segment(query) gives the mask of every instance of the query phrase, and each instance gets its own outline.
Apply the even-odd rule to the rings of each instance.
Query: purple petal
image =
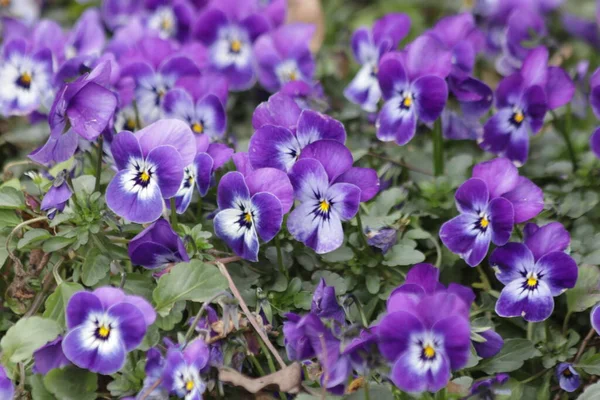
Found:
[[[68,332],[62,343],[62,348],[65,355],[72,363],[79,367],[105,375],[109,375],[118,371],[124,366],[125,362],[126,350],[123,342],[117,338],[109,345],[105,345],[106,349],[102,352],[101,348],[94,344],[90,345],[89,334],[89,330],[82,325]]]
[[[491,106],[493,101],[493,92],[487,84],[474,78],[469,78],[462,80],[453,79],[451,76],[449,79],[449,87],[460,103],[463,114],[468,117],[474,118],[478,118],[487,113]]]
[[[252,125],[255,130],[265,125],[271,125],[283,127],[295,132],[298,119],[302,111],[294,99],[294,98],[286,94],[280,93],[276,93],[269,98],[268,102],[264,102],[259,105],[254,112],[252,119]]]
[[[229,161],[234,153],[233,149],[226,145],[221,143],[211,143],[208,147],[207,152],[212,158],[214,162],[213,170],[219,169]]]
[[[408,110],[401,110],[401,104],[404,100],[400,97],[393,97],[385,103],[379,114],[376,122],[377,138],[383,141],[390,141],[395,140],[398,145],[405,145],[414,137],[416,130],[417,119],[412,109]]]
[[[529,148],[529,133],[525,125],[521,125],[521,127],[513,132],[510,136],[510,139],[503,155],[508,158],[514,162],[517,166],[521,166],[525,164],[528,158]]]
[[[184,88],[186,92],[190,94],[196,102],[198,100],[209,94],[217,96],[223,105],[227,105],[228,95],[228,84],[227,79],[220,74],[216,73],[206,72],[200,77],[183,77],[178,79],[175,86]]]
[[[213,8],[204,11],[199,14],[195,22],[194,37],[198,39],[207,46],[211,45],[217,38],[220,28],[228,24],[229,22],[227,17],[223,11]]]
[[[209,155],[205,153],[199,153],[196,157],[194,161],[194,165],[196,169],[196,185],[201,196],[205,196],[210,188],[213,174],[214,162],[213,158]]]
[[[480,143],[480,147],[485,150],[494,153],[501,153],[505,151],[513,134],[514,134],[515,128],[509,123],[513,113],[511,109],[505,108],[500,110],[489,119],[485,124],[483,137]],[[524,126],[521,126],[520,130],[525,130]]]
[[[70,364],[70,362],[63,353],[62,346],[62,336],[58,336],[55,340],[49,342],[37,350],[33,353],[34,363],[32,370],[33,373],[45,375],[52,369],[61,368]]]
[[[499,246],[506,244],[510,238],[513,229],[514,221],[514,211],[511,202],[503,198],[496,198],[491,201],[488,207],[492,231],[492,242]]]
[[[183,165],[188,165],[192,163],[196,154],[196,148],[194,136],[189,126],[182,121],[171,119],[163,119],[151,124],[137,132],[135,134],[141,146],[143,153],[147,156],[151,150],[158,146],[167,145],[172,146],[180,153]]]
[[[428,75],[426,76],[422,76],[414,81],[413,84],[415,98],[416,112],[420,120],[428,123],[436,120],[441,114],[444,108],[448,98],[448,88],[444,79],[433,75]]]
[[[66,133],[58,132],[55,134],[52,133],[45,144],[41,147],[30,153],[28,157],[34,161],[44,165],[66,161],[74,155],[78,145],[78,137],[73,129],[69,129]]]
[[[96,289],[92,292],[101,302],[103,307],[105,310],[118,303],[122,302],[126,298],[125,294],[122,289],[109,286],[105,286]]]
[[[515,317],[522,316],[527,322],[538,322],[543,321],[551,315],[554,308],[554,302],[552,294],[548,286],[540,280],[536,289],[532,290],[523,287],[525,283],[521,280],[515,280],[506,285],[500,294],[495,309],[497,314],[502,317]]]
[[[316,204],[305,202],[293,210],[290,214],[287,221],[287,226],[288,230],[292,236],[314,250],[318,254],[322,254],[330,252],[340,247],[343,243],[344,235],[340,218],[335,213],[331,213],[328,220],[314,214]]]
[[[432,328],[432,331],[444,338],[444,349],[450,363],[450,369],[457,370],[462,368],[467,364],[470,354],[470,323],[468,318],[458,318],[454,316],[439,320]]]
[[[156,174],[159,188],[163,198],[168,199],[174,196],[177,192],[183,178],[183,171],[184,165],[181,159],[180,154],[173,146],[158,146],[150,151],[147,156],[147,162],[148,162],[156,166]]]
[[[509,76],[501,80],[495,92],[496,107],[499,109],[507,107],[511,107],[515,104],[517,104],[524,90],[524,86],[523,77],[517,73]]]
[[[570,256],[563,252],[551,252],[541,257],[536,264],[536,269],[547,283],[553,296],[558,296],[567,289],[574,287],[577,280],[578,272],[578,268],[576,263]]]
[[[361,202],[365,202],[371,200],[379,192],[380,182],[375,170],[368,168],[352,167],[337,178],[335,182],[344,182],[352,184],[360,188],[361,192],[360,199]]]
[[[184,90],[179,88],[175,88],[170,90],[165,94],[162,105],[164,108],[168,116],[184,120],[186,116],[193,115],[194,107],[194,103],[190,94]]]
[[[497,158],[492,160],[486,161],[478,164],[473,168],[472,177],[482,179],[486,184],[492,199],[500,196],[512,190],[516,187],[518,181],[519,175],[518,171],[511,161],[505,158]]]
[[[405,352],[396,361],[391,371],[390,378],[395,385],[403,391],[412,392],[419,392],[426,391],[436,392],[445,387],[451,377],[450,368],[448,361],[445,356],[439,355],[441,359],[436,370],[428,368],[419,368],[417,360],[421,360],[409,352]]]
[[[86,321],[91,311],[92,312],[103,312],[103,307],[98,297],[91,293],[87,292],[77,292],[70,298],[65,311],[67,328],[72,329]]]
[[[490,257],[490,265],[496,272],[496,276],[500,282],[506,285],[523,277],[523,274],[533,271],[535,261],[532,252],[524,244],[511,242],[494,250]]]
[[[478,232],[472,227],[479,222],[479,217],[472,215],[462,214],[446,222],[441,226],[439,234],[442,243],[452,252],[459,255],[463,258],[467,257],[470,253],[476,241]]]
[[[143,196],[136,192],[136,189],[131,189],[132,173],[126,169],[118,172],[108,185],[106,192],[106,201],[109,208],[118,215],[125,218],[130,221],[138,223],[146,223],[155,221],[161,216],[164,204],[163,198],[160,190],[157,185],[152,184],[145,188]]]
[[[416,333],[421,333],[425,328],[420,320],[414,315],[405,311],[398,311],[387,314],[381,321],[378,326],[377,335],[379,339],[378,344],[381,354],[387,359],[391,361],[396,360],[401,354],[406,352],[410,344],[411,337]],[[403,329],[397,329],[400,325]]]
[[[142,341],[147,329],[146,322],[144,316],[138,307],[130,303],[122,303],[112,306],[107,310],[107,314],[116,321],[116,328],[120,337],[123,342],[126,351],[130,351],[136,348]]]
[[[261,192],[252,196],[252,204],[256,211],[255,222],[256,231],[264,242],[268,242],[275,237],[281,228],[283,220],[283,216],[281,203],[275,195],[267,192]]]
[[[249,156],[247,152],[238,152],[232,155],[233,162],[237,170],[245,176],[247,176],[253,169],[250,163]]]
[[[255,132],[250,139],[248,153],[250,162],[253,168],[275,168],[284,171],[288,171],[294,164],[301,149],[294,135],[287,129],[282,127],[270,125],[264,125]]]
[[[219,183],[218,189],[217,200],[218,205],[221,210],[236,208],[236,206],[239,200],[245,200],[250,199],[250,193],[248,187],[245,182],[244,176],[238,172],[229,172],[223,176]]]
[[[298,120],[296,135],[301,148],[303,148],[312,143],[318,140],[326,139],[338,141],[343,144],[346,140],[346,134],[345,129],[342,123],[330,117],[311,110],[303,110]]]
[[[354,57],[359,64],[364,64],[378,60],[374,60],[374,56],[378,56],[374,49],[374,44],[371,38],[371,33],[367,27],[361,27],[356,29],[352,35],[351,42],[351,46],[353,53]]]
[[[111,144],[111,151],[116,165],[119,170],[125,169],[129,163],[131,158],[140,159],[143,157],[140,145],[137,139],[133,133],[125,131],[115,135]]]
[[[237,255],[250,261],[258,261],[258,256],[259,244],[257,235],[254,228],[244,228],[239,224],[241,211],[239,209],[229,208],[221,211],[214,217],[214,223],[215,235],[224,241],[233,251]],[[228,174],[234,174],[232,171]]]
[[[426,327],[432,327],[441,320],[452,317],[452,318],[468,320],[469,312],[469,305],[464,302],[463,299],[456,295],[447,292],[442,289],[433,294],[424,296],[420,301],[414,313],[419,316],[419,318]]]
[[[590,316],[591,324],[592,326],[599,335],[600,333],[600,304],[597,304],[592,310]]]
[[[209,362],[210,352],[209,348],[202,338],[197,338],[190,343],[186,347],[184,351],[184,358],[188,365],[192,365],[200,370]]]
[[[489,195],[488,187],[483,180],[476,178],[471,178],[464,182],[457,190],[455,195],[456,207],[462,213],[467,213],[478,214],[483,211],[488,207]]]
[[[320,162],[325,169],[329,178],[329,182],[333,182],[341,175],[352,167],[353,159],[350,150],[343,144],[337,141],[331,140],[320,140],[310,144],[303,149],[298,160],[307,159],[314,159]]]
[[[332,210],[339,214],[340,220],[349,220],[355,216],[359,209],[361,191],[356,185],[348,183],[335,183],[327,190],[327,196],[330,200]]]
[[[382,59],[379,65],[379,70],[377,75],[384,100],[388,100],[397,95],[397,90],[408,86],[409,79],[405,68],[401,61],[396,54],[388,53]]]
[[[597,128],[594,132],[590,138],[590,145],[591,149],[597,158],[600,158],[600,128]]]
[[[502,337],[492,329],[490,329],[480,333],[479,334],[487,341],[482,343],[480,342],[473,342],[476,351],[478,356],[484,358],[490,358],[498,354],[504,345],[504,341]]]
[[[477,120],[473,120],[460,116],[456,113],[447,109],[445,109],[441,116],[443,133],[445,139],[454,140],[477,140],[482,135],[483,127]]]
[[[394,49],[402,39],[406,37],[410,30],[411,25],[411,21],[408,15],[401,13],[389,13],[375,22],[373,25],[373,39],[375,44],[380,44],[383,40],[387,39],[391,40],[391,49]]]
[[[359,71],[344,91],[344,96],[353,103],[361,106],[366,112],[377,112],[377,105],[381,97],[381,90],[377,78],[374,74],[372,65],[364,65]]]
[[[315,193],[322,194],[326,193],[329,187],[329,180],[326,171],[319,161],[312,159],[302,159],[297,162],[290,171],[289,176],[291,182],[295,193],[296,198],[302,202],[309,202],[315,200]]]
[[[519,177],[515,189],[501,195],[512,203],[514,210],[514,223],[522,223],[538,215],[544,209],[544,197],[543,192],[540,188],[527,178],[523,177]]]
[[[548,82],[545,88],[547,98],[548,108],[552,110],[564,106],[572,100],[575,93],[575,85],[569,75],[560,67],[548,67]]]
[[[529,86],[539,85],[544,87],[549,78],[548,73],[548,65],[549,53],[547,48],[540,46],[530,51],[524,61],[520,73],[526,85]]]
[[[152,305],[144,298],[140,296],[132,295],[126,295],[124,301],[126,303],[131,304],[135,306],[140,311],[143,316],[145,324],[147,327],[151,325],[155,322],[156,318],[156,313]],[[180,253],[184,254],[186,259],[183,261],[189,261],[182,242],[178,243],[180,249]]]
[[[217,96],[210,94],[208,94],[197,103],[196,108],[196,116],[202,121],[204,121],[204,133],[213,139],[221,138],[224,134],[226,129],[226,116],[224,108],[221,102]]]
[[[409,77],[413,80],[419,77],[427,75],[434,75],[444,79],[448,76],[451,70],[452,66],[451,60],[452,56],[451,52],[447,50],[446,46],[433,36],[426,34],[420,36],[408,45],[406,60],[406,67]]]
[[[260,192],[267,192],[272,194],[277,197],[281,204],[283,214],[287,214],[293,205],[294,199],[294,190],[290,181],[286,173],[277,169],[271,168],[262,168],[250,172],[245,176],[247,187],[248,185],[250,196]]]
[[[95,83],[91,82],[81,89],[77,94],[70,102],[67,112],[68,117],[75,131],[87,140],[93,140],[98,137],[107,126],[112,119],[116,109],[117,103],[117,97],[113,92]]]
[[[525,92],[523,96],[524,109],[528,117],[530,117],[529,125],[534,133],[538,132],[543,125],[543,120],[548,108],[546,93],[542,87],[537,85],[528,88]]]
[[[189,76],[198,77],[200,74],[200,70],[196,64],[193,60],[185,56],[173,56],[168,58],[162,62],[158,70],[160,74],[176,79],[180,77]]]
[[[416,284],[422,286],[426,293],[433,293],[437,289],[439,281],[440,270],[432,265],[425,263],[421,263],[413,266],[408,272],[406,276],[405,283],[408,284]]]
[[[565,363],[560,363],[556,369],[556,376],[559,383],[560,388],[568,392],[573,392],[577,390],[581,384],[581,380],[580,376],[572,366],[571,364]]]
[[[386,305],[386,311],[390,314],[398,311],[407,312],[414,314],[416,314],[420,299],[426,295],[424,288],[420,285],[413,283],[405,283],[393,290],[388,299]]]

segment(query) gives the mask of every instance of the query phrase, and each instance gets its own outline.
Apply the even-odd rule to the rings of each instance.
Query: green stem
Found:
[[[481,281],[482,284],[485,291],[491,291],[491,284],[485,272],[481,266],[482,265],[478,265],[476,268],[479,274]]]
[[[176,207],[176,202],[174,197],[173,196],[170,200],[170,204],[171,214],[170,219],[173,230],[177,230],[178,221]]]
[[[258,361],[256,357],[252,354],[248,354],[248,357],[251,361],[255,368],[258,372],[260,376],[265,376],[266,374],[264,370]]]
[[[139,110],[136,100],[133,100],[133,107],[135,116],[136,124],[136,130],[138,130],[142,129],[141,121],[140,117]]]
[[[527,339],[531,341],[533,340],[533,335],[534,325],[532,322],[528,322],[527,329]]]
[[[96,165],[96,175],[95,173],[96,179],[94,192],[100,192],[100,184],[102,168],[103,144],[103,137],[101,134],[98,138],[98,157]]]
[[[361,218],[360,214],[360,210],[359,210],[356,215],[357,224],[359,237],[360,237],[360,240],[364,246],[368,249],[370,249],[370,247],[367,241],[366,235],[365,235]]]
[[[444,171],[444,165],[443,140],[442,131],[441,118],[437,118],[439,119],[435,121],[433,131],[433,157],[434,175],[439,176],[443,175]]]
[[[563,323],[562,331],[563,335],[565,335],[568,329],[568,324],[572,313],[569,310],[566,315],[564,320]]]
[[[271,373],[275,373],[276,369],[272,358],[269,350],[266,345],[260,337],[257,337],[262,352],[267,358],[268,365],[271,372]],[[282,400],[286,400],[286,395],[279,391],[279,395]]]
[[[279,235],[276,235],[275,240],[276,247],[277,253],[277,260],[278,266],[280,270],[284,276],[288,277],[288,272],[285,268],[283,264],[283,260],[281,246]]]
[[[555,127],[560,133],[565,141],[573,169],[573,172],[576,172],[578,168],[577,156],[571,139],[572,125],[572,118],[571,107],[568,103],[564,119],[564,124],[560,123],[555,113],[553,111],[552,113],[555,123],[554,122]]]
[[[369,382],[368,378],[370,377],[366,376],[365,379],[364,392],[364,396],[365,400],[370,400],[369,386]]]
[[[550,369],[545,369],[528,378],[520,382],[521,384],[525,384],[533,381],[537,379],[546,373]]]

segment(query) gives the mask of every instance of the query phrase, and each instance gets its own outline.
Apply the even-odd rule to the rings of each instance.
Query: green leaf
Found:
[[[337,295],[343,295],[348,291],[346,282],[343,277],[336,273],[325,270],[317,271],[312,275],[312,281],[317,285],[322,277],[328,286],[333,286]]]
[[[598,382],[594,384],[587,387],[583,392],[577,399],[578,400],[596,400],[600,398],[600,382]]]
[[[47,299],[45,303],[45,310],[43,314],[44,318],[52,319],[64,327],[65,325],[65,312],[66,306],[69,300],[76,292],[84,290],[83,286],[77,283],[69,282],[62,282],[56,289]]]
[[[0,346],[2,350],[2,359],[10,361],[14,363],[30,360],[34,351],[49,341],[53,340],[60,334],[62,330],[58,323],[52,320],[34,316],[35,317],[23,318],[10,328],[0,342]]]
[[[48,239],[52,237],[51,233],[44,229],[32,229],[24,233],[22,238],[18,241],[17,248],[21,249],[29,245]]]
[[[352,260],[354,257],[354,253],[350,247],[343,246],[327,254],[322,255],[322,259],[327,262],[330,263],[346,262]]]
[[[597,266],[587,265],[583,265],[579,267],[579,275],[575,287],[566,292],[568,309],[571,312],[581,312],[597,304],[600,300],[600,291],[599,287],[600,281],[600,271]]]
[[[379,293],[380,287],[380,279],[379,275],[375,274],[368,274],[366,277],[366,283],[367,289],[371,294],[375,294]]]
[[[515,338],[506,340],[502,349],[496,356],[480,364],[480,369],[489,374],[504,372],[510,372],[519,368],[523,365],[524,361],[539,355],[539,353],[532,342],[526,339],[518,338]]]
[[[81,277],[83,284],[89,287],[94,285],[104,278],[108,274],[110,267],[110,263],[111,261],[107,255],[98,248],[92,248],[87,254],[82,266],[82,273]]]
[[[593,251],[585,256],[582,261],[582,264],[600,265],[600,249],[596,249],[598,250]]]
[[[403,266],[416,264],[421,262],[425,260],[424,254],[419,251],[414,249],[407,245],[403,244],[396,244],[386,255],[383,264],[387,266]]]
[[[220,292],[228,287],[228,282],[216,267],[208,264],[205,264],[198,260],[194,260],[189,263],[181,263],[176,265],[169,273],[164,275],[159,279],[157,287],[153,292],[153,299],[158,313],[163,316],[166,316],[176,302],[188,300],[195,302],[204,302],[210,299]]]
[[[25,208],[24,196],[22,192],[12,187],[7,186],[0,188],[0,209],[21,209]]]
[[[310,292],[302,291],[300,292],[295,294],[294,297],[294,306],[301,309],[306,310],[310,310],[311,306],[312,298],[313,294]]]
[[[427,239],[431,238],[431,234],[428,232],[424,230],[420,229],[414,229],[409,231],[403,236],[405,237],[403,238],[416,240],[417,239]]]
[[[31,387],[31,394],[33,399],[38,400],[56,400],[56,397],[51,394],[44,385],[43,380],[43,375],[36,374],[28,377],[28,382]]]
[[[56,369],[52,370],[44,377],[43,381],[46,388],[59,399],[64,400],[93,400],[97,398],[96,391],[98,387],[97,382],[97,375],[93,373],[73,366],[69,366],[62,369]]]
[[[12,228],[22,222],[21,218],[12,210],[6,210],[0,209],[0,229],[8,227]]]
[[[45,253],[51,253],[66,247],[75,242],[77,238],[68,238],[60,236],[55,236],[48,240],[43,244],[42,248]]]
[[[600,354],[595,354],[591,356],[584,358],[578,363],[573,366],[578,368],[582,368],[585,372],[591,375],[600,375]]]
[[[158,328],[165,331],[170,331],[182,320],[183,316],[183,311],[185,307],[186,302],[182,301],[175,304],[168,315],[164,316],[158,315],[155,323]]]
[[[392,392],[390,387],[383,385],[370,385],[369,390],[369,398],[373,399],[382,400],[394,400],[394,396]],[[345,400],[361,400],[365,399],[365,389],[363,388],[349,395],[344,397]]]

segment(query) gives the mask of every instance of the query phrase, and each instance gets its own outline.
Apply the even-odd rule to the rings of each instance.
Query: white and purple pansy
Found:
[[[538,322],[547,319],[551,314],[554,308],[554,297],[575,286],[578,274],[578,270],[576,262],[564,252],[569,243],[569,234],[558,222],[538,228],[532,224],[524,244],[511,242],[502,247],[496,249],[490,256],[490,264],[496,272],[497,278],[505,285],[496,304],[496,313],[503,317],[521,317],[530,322]]]
[[[190,343],[183,351],[175,347],[171,347],[168,351],[166,358],[166,362],[162,376],[163,381],[162,386],[178,397],[187,400],[202,400],[202,395],[206,389],[206,385],[200,375],[201,370],[207,366],[210,358],[210,350],[203,340],[199,338]]]
[[[209,143],[209,137],[203,134],[201,135],[195,135],[197,148],[197,154],[194,159],[193,163],[184,168],[184,176],[178,191],[175,196],[177,213],[182,214],[186,211],[193,197],[193,193],[197,190],[200,196],[204,197],[215,182],[214,176],[214,172],[228,162],[235,151],[223,143]]]
[[[254,53],[257,59],[258,77],[260,84],[268,91],[275,92],[288,82],[300,81],[311,82],[315,71],[315,61],[309,47],[310,41],[315,31],[315,25],[297,23],[284,25],[266,34],[259,36],[254,45]]]
[[[90,292],[78,292],[71,297],[66,309],[66,320],[68,331],[62,342],[62,349],[67,359],[79,367],[102,374],[108,375],[119,371],[124,365],[127,353],[133,350],[141,343],[149,325],[155,321],[156,314],[152,306],[142,297],[127,295],[120,289],[109,287],[103,287]]]
[[[251,261],[258,261],[259,237],[266,242],[274,238],[281,228],[284,214],[288,212],[293,203],[293,190],[288,177],[284,172],[271,168],[264,168],[252,171],[246,176],[239,172],[228,172],[219,182],[217,197],[219,211],[214,220],[215,234],[227,243],[230,248],[239,256]]]
[[[407,15],[400,13],[391,13],[375,21],[372,29],[361,27],[354,32],[351,41],[354,58],[361,66],[359,71],[344,92],[345,97],[350,101],[361,106],[365,111],[372,112],[377,111],[377,104],[381,97],[381,91],[377,77],[380,59],[384,54],[397,48],[398,44],[409,32],[411,23],[410,19]]]
[[[3,366],[0,364],[0,399],[4,399],[8,400],[13,399],[14,395],[14,387],[13,383],[7,374]]]
[[[252,1],[221,0],[217,2],[211,2],[207,8],[201,12],[195,23],[194,36],[209,48],[209,56],[211,69],[222,73],[228,78],[230,89],[236,91],[246,90],[252,86],[255,82],[253,43],[260,35],[270,30],[271,26],[269,20],[258,12],[257,8],[252,6]]]
[[[53,91],[52,81],[53,75],[53,61],[51,51],[47,48],[43,48],[34,52],[30,51],[31,45],[23,39],[15,38],[4,44],[2,51],[2,58],[0,62],[0,100],[0,111],[4,116],[21,115],[26,115],[42,106],[50,107],[48,103],[52,99]]]
[[[302,152],[298,161],[294,164],[289,173],[296,197],[301,203],[293,210],[288,219],[287,226],[291,235],[320,254],[331,252],[342,245],[344,237],[342,222],[354,217],[358,211],[360,202],[369,200],[378,192],[379,182],[375,172],[369,169],[352,167],[353,162],[351,153],[342,143],[332,140],[320,140],[309,145]]]
[[[183,179],[184,166],[192,163],[196,154],[195,139],[189,127],[180,120],[161,120],[139,131],[135,134],[125,131],[116,135],[111,146],[111,151],[119,171],[108,185],[106,193],[107,206],[118,215],[133,222],[140,223],[152,222],[159,218],[162,213],[164,201],[176,195]]]
[[[405,145],[415,136],[418,120],[428,123],[434,122],[441,114],[446,104],[448,97],[448,87],[445,80],[451,70],[451,54],[444,45],[431,35],[423,35],[410,44],[404,53],[390,52],[383,56],[379,65],[378,79],[385,103],[378,115],[376,123],[377,137],[383,141],[395,141],[399,145]]]
[[[559,383],[560,388],[568,392],[573,392],[579,388],[581,384],[581,379],[579,373],[574,369],[572,364],[563,362],[559,364],[556,368],[555,375]]]
[[[169,222],[165,219],[161,218],[150,225],[131,240],[128,246],[128,253],[131,260],[132,264],[141,266],[151,269],[159,268],[169,263],[188,262],[189,258],[183,242],[176,232],[174,232]]]

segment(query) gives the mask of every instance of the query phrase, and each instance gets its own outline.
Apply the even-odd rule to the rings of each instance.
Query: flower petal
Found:
[[[441,114],[446,104],[448,97],[448,87],[444,79],[433,75],[425,75],[415,80],[412,85],[414,90],[416,110],[419,119],[427,123],[435,121]]]
[[[432,326],[432,331],[444,338],[444,349],[452,370],[457,370],[463,368],[468,362],[470,354],[470,323],[468,317],[462,318],[454,316],[450,316],[447,318],[441,319]]]
[[[283,214],[287,214],[293,205],[294,201],[294,190],[288,176],[285,172],[272,168],[262,168],[249,172],[245,178],[251,195],[261,192],[267,192],[273,194],[281,203],[282,210]]]
[[[217,197],[217,201],[219,209],[223,210],[237,208],[237,205],[240,200],[250,200],[250,193],[245,181],[244,176],[238,172],[229,172],[223,176],[219,183]]]
[[[132,178],[130,170],[121,170],[115,176],[109,184],[106,190],[106,201],[109,208],[116,214],[130,221],[138,223],[146,223],[156,221],[161,215],[163,210],[164,202],[158,185],[152,183],[143,189],[138,190],[132,187]]]
[[[523,177],[519,177],[515,189],[501,195],[512,203],[514,210],[514,222],[518,224],[526,221],[537,216],[544,209],[544,195],[542,189],[540,188],[527,178]]]
[[[147,156],[151,150],[159,146],[166,145],[173,146],[180,154],[182,159],[183,165],[188,165],[192,163],[196,153],[196,148],[194,135],[188,125],[183,121],[172,119],[163,119],[149,125],[135,133],[141,146],[143,153]]]
[[[502,317],[515,317],[522,316],[527,322],[538,322],[546,320],[551,315],[554,308],[554,302],[553,297],[549,288],[543,281],[539,281],[536,290],[530,290],[523,287],[525,283],[522,279],[510,282],[501,292],[495,307],[496,313]]]
[[[173,146],[159,146],[149,151],[146,161],[156,166],[156,176],[162,197],[168,199],[176,195],[179,189],[183,176],[183,170],[184,166],[179,152]]]
[[[406,63],[406,69],[411,80],[427,75],[434,75],[444,79],[449,75],[452,68],[452,54],[443,43],[432,35],[425,34],[420,36],[407,46]]]
[[[331,209],[339,215],[341,220],[349,220],[355,216],[359,209],[361,191],[359,187],[353,184],[347,183],[334,183],[327,191],[327,196],[331,202]]]
[[[425,328],[420,320],[410,312],[402,311],[388,313],[381,321],[378,326],[377,333],[378,339],[378,346],[381,353],[385,358],[391,361],[396,360],[401,354],[406,352],[410,344],[411,337],[416,333],[422,332]],[[397,329],[400,325],[403,329]]]
[[[343,144],[337,141],[331,140],[319,140],[305,147],[300,155],[299,160],[306,159],[314,159],[320,162],[327,173],[330,182],[334,182],[337,178],[352,167],[353,161],[352,154],[348,148]]]
[[[360,202],[365,202],[370,200],[378,194],[380,186],[380,182],[376,171],[370,168],[352,167],[337,178],[336,182],[340,183],[341,182],[350,183],[355,185],[360,188],[361,192]]]
[[[114,340],[109,339],[104,343],[98,345],[99,340],[94,337],[90,338],[90,331],[83,326],[80,326],[67,333],[62,342],[62,348],[65,355],[72,363],[81,368],[85,369],[105,375],[109,375],[118,371],[124,366],[126,353],[124,344],[115,336]]]
[[[402,146],[408,143],[414,136],[416,132],[417,118],[412,108],[408,110],[401,109],[401,104],[403,100],[401,97],[393,97],[384,104],[379,114],[376,122],[377,138],[383,141],[390,141],[395,140],[398,145]]]
[[[600,128],[597,128],[594,132],[590,138],[590,148],[597,158],[600,158]],[[597,89],[600,91],[600,88]]]
[[[221,211],[214,217],[214,223],[215,235],[224,241],[233,250],[235,254],[250,261],[258,261],[258,256],[259,244],[257,234],[253,227],[249,228],[243,227],[239,224],[241,211],[239,209],[229,208]]]
[[[456,207],[462,213],[478,214],[488,208],[489,194],[487,186],[483,180],[476,178],[471,178],[464,182],[457,190],[455,195]]]
[[[194,166],[196,170],[196,175],[195,179],[197,188],[199,192],[202,197],[206,195],[211,185],[213,174],[214,161],[212,157],[206,153],[199,153],[194,160]]]
[[[561,67],[548,67],[548,81],[546,87],[545,87],[548,105],[548,108],[552,110],[563,106],[571,101],[575,93],[575,85],[569,75]]]
[[[504,341],[502,337],[492,329],[489,329],[485,331],[478,334],[486,340],[486,342],[473,342],[476,351],[478,356],[484,358],[490,358],[496,355],[502,348],[504,344]]]
[[[512,242],[495,249],[490,256],[490,265],[496,272],[496,276],[500,282],[507,285],[516,280],[523,277],[523,274],[533,271],[535,262],[532,252],[524,244]]]
[[[303,203],[314,201],[318,195],[324,195],[327,191],[329,187],[329,180],[326,172],[323,166],[319,161],[312,159],[302,159],[295,164],[289,173],[289,177],[293,187],[296,198]]]
[[[384,100],[389,100],[397,94],[398,89],[407,88],[409,83],[408,75],[398,53],[387,53],[381,60],[379,64],[379,70],[377,73],[379,83]]]
[[[82,291],[74,294],[69,300],[65,312],[67,328],[72,329],[84,323],[88,318],[90,312],[96,312],[100,313],[104,310],[101,302],[99,298],[93,294],[89,292]]]
[[[125,131],[114,136],[111,146],[111,151],[116,165],[119,170],[125,169],[130,162],[130,158],[141,159],[143,158],[141,147],[137,139],[133,133]]]
[[[266,125],[257,129],[250,139],[248,152],[250,161],[253,168],[275,168],[287,172],[294,164],[301,150],[297,140],[292,133],[287,129],[282,127],[270,125]]]
[[[570,256],[563,252],[552,252],[546,254],[539,259],[536,264],[536,270],[541,275],[543,275],[542,279],[547,283],[553,296],[558,296],[567,289],[574,287],[578,276],[578,268],[576,262]]]
[[[298,120],[296,135],[301,149],[318,140],[325,139],[335,140],[343,144],[346,140],[346,133],[343,124],[335,119],[320,113],[310,110],[303,110]]]
[[[514,224],[514,212],[511,202],[503,198],[495,198],[490,203],[488,207],[492,231],[492,242],[498,246],[501,246],[507,243],[510,238]]]
[[[293,131],[295,131],[298,119],[302,111],[292,96],[282,93],[276,93],[270,97],[268,101],[260,104],[254,111],[252,119],[252,125],[255,130],[265,125],[271,125],[283,127]]]
[[[275,237],[280,230],[283,220],[283,216],[281,203],[277,197],[274,194],[266,192],[260,192],[252,196],[252,205],[256,212],[255,221],[255,229],[264,242],[268,242]]]
[[[130,303],[120,303],[111,307],[107,310],[107,314],[115,321],[115,326],[113,330],[117,331],[122,341],[126,351],[130,351],[136,348],[143,340],[147,328],[144,316],[138,307]]]
[[[472,177],[482,179],[486,184],[490,194],[490,198],[495,198],[514,189],[516,187],[519,176],[518,170],[511,161],[506,158],[497,158],[492,160],[486,161],[478,164],[473,168]]]

